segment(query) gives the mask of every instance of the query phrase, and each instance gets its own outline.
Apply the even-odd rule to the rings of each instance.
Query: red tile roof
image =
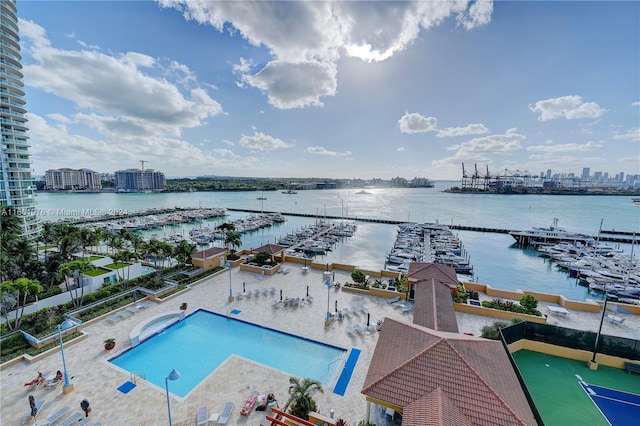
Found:
[[[453,301],[451,289],[448,285],[438,282],[434,279],[415,282],[413,323],[435,330],[458,333],[457,319],[453,305]]]
[[[456,423],[454,415],[445,405],[455,406],[455,411],[476,425],[536,425],[535,419],[509,360],[507,353],[500,342],[455,333],[436,331],[413,324],[403,323],[386,317],[366,378],[362,392],[366,395],[407,409],[407,425],[428,425],[427,417],[422,417],[428,404],[437,405],[445,420],[442,424],[467,424],[463,421]],[[439,388],[442,395],[431,394]]]
[[[221,254],[226,252],[226,249],[218,247],[213,247],[204,250],[193,253],[191,256],[192,259],[205,259],[211,257],[219,256]]]
[[[277,254],[285,250],[288,247],[271,244],[267,244],[260,247],[251,250],[255,253],[264,252],[270,253],[268,254],[272,255]]]
[[[435,279],[435,281],[452,286],[456,286],[458,282],[457,275],[454,268],[450,266],[433,263],[412,262],[410,263],[407,275],[409,281],[412,282],[423,280],[430,280]]]

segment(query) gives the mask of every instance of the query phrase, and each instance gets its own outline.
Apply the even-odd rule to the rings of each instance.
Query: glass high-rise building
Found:
[[[27,130],[26,106],[19,39],[18,22],[16,4],[15,0],[0,0],[0,121],[2,144],[2,157],[0,163],[0,203],[10,208],[12,213],[18,215],[22,220],[22,226],[23,236],[30,238],[36,236],[39,230],[36,212],[36,202],[34,194],[34,183],[31,171],[31,164]]]

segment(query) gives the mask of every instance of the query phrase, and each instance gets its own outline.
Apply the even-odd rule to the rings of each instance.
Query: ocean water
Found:
[[[538,226],[550,226],[557,217],[559,226],[575,232],[597,235],[601,221],[603,230],[621,230],[640,233],[640,207],[634,205],[628,196],[495,195],[491,194],[454,194],[441,192],[459,182],[437,182],[435,188],[397,189],[383,188],[367,188],[368,194],[356,194],[360,189],[300,191],[296,194],[283,194],[279,191],[269,192],[217,192],[196,193],[88,194],[39,193],[37,197],[40,216],[44,220],[57,220],[64,217],[123,211],[134,212],[142,209],[168,207],[219,207],[288,213],[299,213],[357,218],[375,218],[417,222],[428,222],[518,230]],[[459,236],[469,254],[474,270],[473,280],[504,289],[523,289],[563,295],[574,300],[599,297],[548,261],[538,256],[534,250],[515,247],[513,238],[506,234],[459,231]],[[316,256],[316,261],[323,263],[340,262],[371,270],[382,269],[395,240],[397,226],[357,221],[359,227],[353,237],[346,238],[325,256]],[[242,248],[254,248],[267,243],[275,243],[278,238],[320,219],[287,216],[287,222],[242,235]],[[212,228],[225,220],[218,219],[152,231],[160,236],[181,233],[185,235],[193,228],[205,226]],[[227,220],[247,216],[241,212],[231,212]],[[622,248],[630,252],[631,246],[622,244]],[[267,200],[257,200],[261,195]]]

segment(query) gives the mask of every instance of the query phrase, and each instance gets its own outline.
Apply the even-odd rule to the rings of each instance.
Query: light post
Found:
[[[179,371],[178,372],[175,368],[171,370],[171,372],[165,378],[165,383],[167,402],[169,425],[170,426],[172,425],[171,413],[170,400],[168,382],[170,380],[177,380],[181,375]]]
[[[232,291],[232,280],[231,269],[231,265],[229,261],[228,260],[225,264],[225,267],[227,267],[229,271],[229,296],[228,301],[233,303],[234,299]]]
[[[598,370],[598,364],[596,360],[597,353],[597,349],[600,337],[607,306],[607,300],[608,302],[606,283],[604,289],[604,303],[598,331],[596,335],[593,352],[592,359],[588,363],[588,367],[592,370]]]
[[[62,331],[71,328],[76,324],[67,319],[57,326],[58,330],[60,345],[63,367],[64,382],[63,389],[63,393],[67,394],[74,390],[74,385],[70,383],[68,372],[66,366],[66,362],[64,352],[62,335]]]
[[[325,327],[328,327],[330,324],[331,313],[330,312],[330,290],[332,285],[331,281],[328,277],[325,282],[325,284],[327,287],[328,294],[327,303],[327,309],[325,321]]]

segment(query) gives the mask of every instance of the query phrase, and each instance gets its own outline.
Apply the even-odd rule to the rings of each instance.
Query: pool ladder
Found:
[[[145,373],[143,372],[131,372],[130,377],[130,381],[135,384],[139,378],[140,379],[145,380],[146,378]]]

